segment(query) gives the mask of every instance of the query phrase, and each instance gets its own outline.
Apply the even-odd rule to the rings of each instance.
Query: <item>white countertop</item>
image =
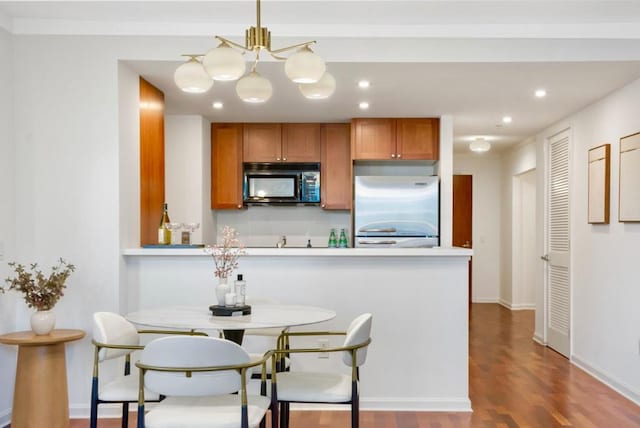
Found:
[[[300,257],[419,257],[469,257],[473,255],[473,249],[455,247],[436,247],[432,248],[309,248],[246,248],[246,256],[270,257],[275,256]],[[122,254],[126,256],[202,256],[212,257],[199,248],[192,249],[170,248],[163,249],[132,248],[123,250]]]

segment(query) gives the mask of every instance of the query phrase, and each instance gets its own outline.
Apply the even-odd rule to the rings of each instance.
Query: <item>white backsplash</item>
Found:
[[[246,247],[276,247],[277,242],[284,234],[287,238],[287,247],[305,247],[309,238],[313,247],[327,247],[330,229],[335,227],[337,238],[341,228],[344,228],[349,242],[349,246],[352,246],[350,235],[351,218],[349,211],[329,211],[313,206],[251,206],[247,209],[241,210],[220,210],[216,212],[216,222],[219,228],[225,225],[233,227],[239,232],[239,237]]]

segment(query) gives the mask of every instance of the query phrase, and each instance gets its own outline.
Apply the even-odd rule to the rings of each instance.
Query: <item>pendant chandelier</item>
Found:
[[[326,99],[335,92],[336,82],[333,76],[327,71],[323,59],[312,51],[310,46],[317,42],[310,41],[277,49],[271,49],[271,34],[267,27],[261,27],[260,0],[257,0],[257,24],[245,30],[245,46],[222,37],[214,36],[220,41],[220,45],[204,54],[187,54],[188,60],[175,70],[174,77],[175,84],[182,90],[189,93],[204,93],[212,87],[215,81],[237,81],[236,92],[241,100],[251,103],[263,103],[271,97],[273,89],[270,81],[259,74],[257,70],[261,52],[265,51],[275,59],[285,61],[284,67],[285,73],[290,80],[297,84],[302,95],[310,99]],[[247,52],[255,55],[249,72],[245,74],[246,64],[244,56]],[[296,50],[287,58],[279,56],[280,53]]]

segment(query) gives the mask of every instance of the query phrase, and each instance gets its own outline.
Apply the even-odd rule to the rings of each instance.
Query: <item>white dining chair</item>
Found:
[[[288,328],[263,328],[259,329],[249,329],[245,330],[242,346],[249,354],[252,362],[261,360],[265,352],[276,348],[278,338],[283,331],[288,331]],[[276,305],[280,303],[277,300],[270,298],[257,297],[247,296],[246,301],[247,305],[264,304]],[[290,366],[290,359],[286,357],[277,362],[277,370],[282,371],[287,370]],[[271,377],[271,364],[267,364],[267,377]],[[253,378],[259,378],[259,373],[253,372]]]
[[[276,403],[266,396],[258,395],[249,395],[246,388],[252,367],[261,366],[262,382],[266,383],[266,363],[271,360],[272,353],[268,353],[260,362],[252,363],[247,352],[235,343],[224,339],[209,337],[192,337],[182,336],[158,338],[145,346],[136,365],[140,370],[140,379],[138,413],[138,428],[220,428],[265,426],[265,416],[268,409],[272,409],[272,426],[277,427],[278,415]],[[145,413],[146,390],[167,397],[156,405]]]
[[[98,418],[98,405],[105,403],[115,403],[122,404],[122,412],[121,423],[123,428],[128,427],[129,403],[136,403],[138,399],[138,377],[136,371],[132,374],[130,368],[131,353],[145,348],[141,343],[141,335],[173,334],[200,335],[205,334],[192,331],[142,330],[137,330],[135,326],[119,314],[111,312],[96,312],[93,316],[92,336],[93,334],[94,355],[90,409],[90,428],[97,428]],[[105,381],[100,379],[99,375],[102,362],[119,358],[124,360],[122,373],[114,378]],[[150,391],[146,396],[148,401],[158,401],[160,397]]]
[[[289,426],[289,406],[291,402],[302,403],[351,404],[351,427],[355,428],[359,427],[359,367],[363,365],[366,359],[368,346],[371,341],[372,314],[367,313],[359,316],[353,320],[345,332],[287,332],[283,333],[279,348],[275,352],[276,356],[284,354],[289,355],[299,353],[342,352],[342,362],[351,368],[350,375],[340,373],[300,372],[294,370],[272,374],[271,383],[271,397],[280,404],[280,420],[282,428]],[[282,349],[282,343],[297,337],[312,336],[325,336],[327,335],[346,335],[342,346],[331,348],[296,348]]]

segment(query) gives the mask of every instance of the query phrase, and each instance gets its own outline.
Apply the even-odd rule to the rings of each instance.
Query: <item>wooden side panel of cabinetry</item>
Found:
[[[321,206],[325,209],[342,209],[347,210],[351,209],[352,201],[351,193],[352,189],[350,149],[350,145],[351,133],[349,124],[326,124],[322,126],[321,140],[322,142],[321,173]]]
[[[164,131],[164,94],[144,79],[140,77],[139,85],[140,115],[139,119],[140,129],[140,241],[141,245],[158,243],[158,228],[165,198]]]
[[[362,118],[364,119],[353,119],[351,124],[353,128],[352,157],[355,160],[389,160],[394,159],[396,143],[396,119]]]
[[[285,123],[282,128],[282,161],[289,162],[320,162],[321,156],[321,147],[320,140],[321,128],[319,123]]]
[[[211,163],[212,167],[211,176],[211,204],[213,209],[242,209],[242,165],[243,143],[243,124],[212,124],[211,133]]]
[[[282,136],[282,128],[280,123],[245,123],[244,128],[243,155],[244,162],[279,162],[282,158],[281,146]]]
[[[439,157],[439,118],[407,118],[405,119],[397,119],[397,157],[401,159],[412,160],[437,160]]]

